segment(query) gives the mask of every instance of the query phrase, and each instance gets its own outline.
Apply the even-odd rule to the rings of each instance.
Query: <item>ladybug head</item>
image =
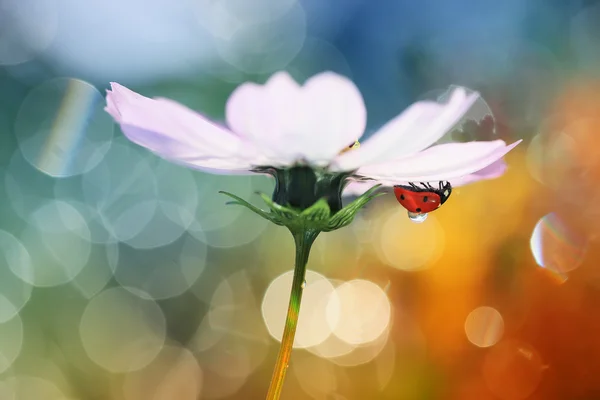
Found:
[[[435,190],[435,191],[440,197],[440,201],[442,205],[449,197],[452,191],[452,187],[449,181],[444,183],[445,182],[440,181],[439,184],[439,189]]]

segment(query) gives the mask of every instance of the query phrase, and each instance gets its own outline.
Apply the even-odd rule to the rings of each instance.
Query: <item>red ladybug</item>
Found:
[[[452,191],[451,183],[447,182],[439,182],[439,186],[437,189],[433,187],[428,183],[420,182],[423,187],[419,187],[412,183],[409,183],[409,186],[399,185],[394,185],[394,193],[399,203],[412,214],[426,214],[436,210],[448,199]]]

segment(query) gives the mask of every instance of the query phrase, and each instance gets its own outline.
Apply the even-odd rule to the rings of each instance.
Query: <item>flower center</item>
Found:
[[[358,140],[354,140],[356,141],[347,147],[341,150],[339,154],[342,154],[352,150],[356,149],[360,147],[360,143]]]

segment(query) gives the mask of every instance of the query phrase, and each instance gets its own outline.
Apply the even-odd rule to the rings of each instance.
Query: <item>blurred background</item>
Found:
[[[507,158],[509,169],[502,178],[457,189],[447,204],[421,224],[413,223],[391,195],[376,199],[345,229],[320,235],[312,252],[296,342],[283,399],[600,400],[600,251],[597,247],[600,213],[600,0],[417,1],[313,0],[0,0],[0,399],[140,400],[261,399],[266,393],[281,334],[293,268],[293,241],[289,234],[241,208],[225,205],[222,189],[259,204],[255,191],[271,192],[272,182],[264,176],[215,176],[174,166],[128,143],[103,108],[109,81],[116,81],[148,96],[169,97],[220,121],[226,99],[235,87],[245,81],[264,82],[274,71],[287,70],[299,81],[328,69],[352,78],[362,92],[368,109],[368,135],[415,100],[436,98],[453,84],[479,91],[495,118],[495,131],[467,131],[467,140],[525,139]],[[465,140],[464,133],[451,135],[444,140]]]

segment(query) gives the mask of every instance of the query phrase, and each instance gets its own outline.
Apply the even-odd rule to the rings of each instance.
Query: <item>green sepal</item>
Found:
[[[368,190],[352,202],[343,208],[330,218],[329,225],[325,231],[331,231],[339,229],[348,225],[352,222],[356,213],[370,201],[375,198],[387,193],[382,193],[372,194],[382,186],[378,184]]]
[[[314,204],[300,213],[300,216],[304,219],[311,221],[317,222],[322,221],[329,220],[331,213],[330,208],[326,200],[323,197]]]
[[[327,232],[339,229],[350,224],[358,211],[374,198],[384,194],[382,193],[372,194],[382,185],[376,185],[367,191],[345,207],[344,207],[332,216],[329,205],[325,198],[321,198],[311,206],[303,210],[296,209],[292,207],[277,204],[266,195],[262,193],[258,193],[266,204],[270,211],[265,211],[253,205],[233,194],[222,191],[218,192],[224,194],[234,199],[230,204],[235,204],[244,206],[260,216],[280,226],[286,226],[293,233],[308,231],[321,232]]]
[[[259,194],[263,200],[271,210],[271,212],[275,214],[284,220],[296,218],[301,212],[291,207],[281,206],[283,205],[278,204],[271,200],[267,195],[263,193],[259,193]]]
[[[260,194],[263,200],[271,210],[270,215],[274,215],[277,220],[279,225],[287,226],[292,232],[300,232],[306,230],[311,230],[321,232],[326,229],[331,214],[329,206],[325,199],[321,199],[305,210],[299,210],[289,206],[285,206],[275,203],[266,194]]]
[[[234,204],[243,206],[262,217],[278,225],[282,225],[274,216],[249,203],[243,199],[231,193],[224,191],[219,191],[219,193],[223,194],[230,197],[234,199],[235,201],[228,202],[227,204]]]

